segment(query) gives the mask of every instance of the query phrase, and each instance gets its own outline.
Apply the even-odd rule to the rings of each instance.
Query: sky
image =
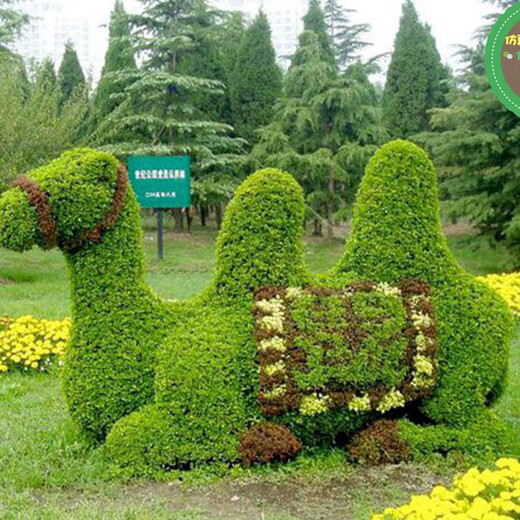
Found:
[[[484,16],[493,10],[489,5],[483,4],[482,0],[413,0],[422,21],[429,24],[436,39],[438,48],[444,62],[456,67],[458,61],[453,56],[459,44],[470,45],[476,29],[482,25]],[[353,19],[359,23],[368,23],[373,26],[368,39],[374,44],[364,52],[368,56],[391,51],[398,28],[402,5],[402,0],[346,0],[343,4],[357,10],[357,14],[353,15]]]
[[[475,30],[482,25],[483,17],[493,9],[488,5],[479,0],[413,0],[422,20],[430,25],[437,42],[443,61],[456,67],[458,61],[453,56],[458,44],[471,45]],[[353,20],[360,23],[368,23],[373,27],[367,38],[374,44],[365,51],[365,58],[392,50],[395,37],[399,23],[403,0],[343,0],[344,7],[355,9],[357,13],[353,15]],[[138,9],[139,3],[135,0],[125,0],[125,5],[129,11]],[[106,0],[90,0],[89,5],[96,4],[102,10],[106,5]],[[289,5],[296,0],[280,0]]]
[[[482,0],[413,0],[422,20],[431,26],[444,62],[457,68],[457,62],[453,55],[458,44],[470,45],[475,31],[483,22],[483,16],[490,11],[489,5],[483,4]],[[351,16],[355,22],[371,24],[371,30],[366,38],[374,44],[364,52],[364,57],[369,58],[380,53],[391,52],[398,27],[403,0],[343,0],[343,6],[357,10],[357,13]],[[88,0],[88,2],[79,2],[75,0],[59,0],[65,5],[93,19],[96,27],[95,47],[96,63],[94,70],[94,77],[98,76],[108,42],[108,31],[107,26],[114,0]],[[140,7],[138,0],[124,0],[125,7],[130,12],[138,12]],[[278,0],[286,5],[293,5],[300,0]],[[384,81],[384,75],[375,78],[379,81]],[[385,69],[388,64],[388,60],[382,64]],[[259,6],[262,0],[258,0]]]

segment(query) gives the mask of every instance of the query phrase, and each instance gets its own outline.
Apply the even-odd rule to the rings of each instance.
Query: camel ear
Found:
[[[240,186],[227,210],[217,244],[217,259],[214,286],[219,292],[229,295],[245,296],[264,286],[299,286],[307,280],[308,276],[304,266],[302,240],[305,208],[302,189],[291,175],[275,169],[260,170],[252,175]]]
[[[447,246],[441,223],[437,175],[433,165],[426,153],[413,143],[405,141],[394,141],[383,146],[369,162],[358,193],[354,210],[352,230],[343,258],[335,269],[336,274],[354,272],[356,276],[372,280],[397,283],[406,278],[414,278],[432,283],[443,282],[447,273],[460,272],[457,263]]]

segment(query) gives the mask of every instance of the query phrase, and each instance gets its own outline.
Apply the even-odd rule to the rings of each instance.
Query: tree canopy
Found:
[[[282,73],[276,62],[275,52],[271,39],[271,32],[268,20],[265,14],[261,10],[250,26],[246,30],[237,53],[236,62],[230,83],[233,117],[236,131],[247,140],[251,142],[255,141],[255,131],[258,127],[268,124],[272,118],[275,104],[282,94]]]
[[[398,33],[395,41],[394,50],[388,71],[383,102],[386,123],[392,135],[398,137],[407,137],[429,128],[429,110],[434,107],[441,106],[445,103],[446,85],[442,83],[448,74],[443,67],[430,28],[420,21],[416,10],[411,0],[405,0]]]
[[[109,31],[109,45],[105,57],[105,61],[100,81],[97,90],[95,100],[95,106],[98,112],[98,117],[102,118],[106,116],[116,108],[118,103],[114,95],[126,86],[119,84],[113,77],[113,73],[120,71],[135,71],[137,68],[134,56],[134,51],[131,39],[131,33],[128,19],[121,0],[116,0],[111,16]]]
[[[66,45],[63,57],[58,72],[58,82],[61,94],[61,103],[62,105],[71,99],[73,94],[80,89],[86,86],[86,79],[76,51],[72,42],[69,41]]]

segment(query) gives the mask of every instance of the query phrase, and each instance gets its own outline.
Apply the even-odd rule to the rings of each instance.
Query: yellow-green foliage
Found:
[[[432,398],[424,402],[423,411],[431,420],[457,425],[465,425],[500,394],[507,369],[508,350],[512,335],[512,316],[501,298],[464,272],[449,249],[442,231],[436,171],[426,153],[414,144],[404,141],[395,141],[383,146],[370,161],[360,187],[354,211],[352,231],[344,256],[333,272],[330,281],[338,285],[343,279],[361,279],[396,284],[409,277],[430,284],[439,336],[439,381]]]
[[[59,321],[53,321],[33,318],[32,316],[24,316],[16,319],[0,318],[0,372],[7,372],[11,370],[38,371],[43,371],[49,368],[55,361],[62,360],[66,344],[69,339],[71,323],[70,318]]]
[[[480,471],[476,468],[472,468],[464,475],[456,478],[453,487],[449,489],[443,486],[438,486],[434,488],[430,495],[422,495],[414,496],[409,503],[400,508],[388,508],[381,514],[372,515],[372,520],[396,520],[400,519],[419,520],[512,520],[520,518],[520,462],[515,459],[501,459],[497,462],[495,471],[488,470]]]
[[[304,268],[302,245],[304,206],[302,190],[291,176],[278,170],[269,169],[257,172],[248,178],[238,190],[226,213],[218,242],[216,273],[210,287],[202,296],[180,306],[169,336],[157,352],[154,403],[118,422],[107,437],[108,454],[130,473],[147,474],[165,467],[187,468],[211,462],[238,461],[238,437],[251,423],[262,419],[257,403],[258,370],[255,364],[256,348],[253,337],[253,292],[263,286],[302,285],[309,278]]]
[[[302,190],[290,175],[270,168],[253,174],[240,186],[226,214],[217,246],[216,274],[209,288],[200,296],[188,302],[164,303],[146,285],[139,208],[133,192],[126,193],[116,224],[103,234],[101,242],[88,240],[72,252],[67,246],[97,227],[109,213],[117,184],[117,160],[111,155],[86,149],[69,152],[47,166],[27,174],[48,195],[50,211],[56,224],[58,245],[64,250],[71,280],[73,329],[64,367],[64,390],[72,417],[83,430],[101,441],[107,436],[107,453],[130,474],[151,474],[166,469],[186,469],[211,463],[227,464],[239,460],[238,439],[252,424],[264,421],[258,401],[259,383],[253,312],[254,293],[262,287],[307,287],[311,281],[303,262],[302,244],[304,205]],[[439,324],[439,384],[432,399],[425,399],[423,409],[431,420],[463,425],[498,395],[506,368],[511,319],[503,300],[462,272],[447,248],[440,226],[435,171],[424,153],[409,143],[398,142],[385,146],[370,163],[358,198],[352,235],[344,258],[328,279],[329,286],[346,288],[356,278],[395,285],[410,277],[431,285],[435,317]],[[305,445],[333,444],[337,437],[350,435],[373,417],[364,411],[366,403],[356,401],[354,412],[343,407],[313,416],[295,410],[278,419]],[[45,246],[37,216],[20,187],[0,195],[0,246],[23,251],[35,245]],[[403,404],[398,394],[393,392],[380,413]],[[419,358],[416,365],[428,376],[428,366]],[[315,413],[317,403],[309,402],[306,411]],[[373,309],[367,300],[366,313]],[[383,283],[384,292],[392,289]]]
[[[73,334],[66,351],[67,361],[63,372],[64,390],[69,409],[74,420],[83,430],[96,439],[103,439],[110,428],[117,420],[140,408],[152,398],[154,373],[153,355],[162,338],[172,326],[172,319],[169,307],[156,298],[144,280],[144,260],[140,222],[140,210],[133,192],[128,191],[115,226],[106,232],[98,244],[88,240],[77,250],[69,251],[68,246],[80,240],[86,232],[94,230],[109,214],[115,193],[119,163],[113,155],[88,149],[78,149],[64,154],[44,167],[26,173],[29,179],[36,182],[48,197],[53,219],[56,225],[58,246],[64,250],[71,285]],[[0,196],[0,246],[24,251],[35,245],[45,247],[37,212],[28,204],[26,194],[19,188],[13,188]]]
[[[509,306],[516,314],[520,314],[520,273],[512,273],[508,274],[495,274],[479,277],[476,279],[484,283],[493,289],[501,296],[502,296]]]

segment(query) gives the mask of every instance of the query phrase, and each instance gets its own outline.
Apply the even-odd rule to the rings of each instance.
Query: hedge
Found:
[[[239,436],[262,417],[257,403],[258,371],[255,362],[256,349],[253,339],[253,317],[251,312],[254,290],[266,285],[284,286],[304,284],[309,278],[304,266],[302,243],[304,206],[302,190],[291,175],[269,168],[258,172],[248,178],[238,190],[226,213],[217,246],[216,273],[209,289],[199,297],[183,304],[175,325],[157,353],[154,403],[120,421],[109,434],[106,445],[109,455],[131,474],[143,474],[170,467],[186,469],[206,464],[239,460]]]
[[[66,348],[63,378],[66,400],[73,419],[90,436],[101,441],[115,422],[149,402],[153,395],[154,367],[153,357],[156,349],[173,322],[173,312],[151,292],[144,278],[145,271],[139,206],[131,190],[125,191],[117,221],[98,240],[84,238],[108,217],[117,189],[119,163],[112,155],[87,149],[79,149],[64,154],[46,166],[28,173],[17,186],[2,195],[0,199],[0,245],[17,250],[27,250],[35,244],[47,249],[52,241],[62,249],[66,258],[70,281],[73,323],[71,340]],[[52,218],[44,218],[48,212]]]
[[[404,141],[394,141],[382,147],[370,161],[360,187],[354,210],[352,232],[343,257],[328,278],[330,284],[340,285],[344,279],[373,280],[396,284],[409,277],[430,284],[439,336],[438,362],[439,366],[439,380],[433,396],[422,404],[422,412],[431,420],[451,425],[463,426],[469,423],[486,407],[496,400],[502,390],[506,375],[509,349],[513,330],[512,316],[502,299],[462,269],[449,249],[442,230],[436,172],[426,153],[414,144]]]
[[[110,457],[128,474],[155,475],[158,471],[238,462],[242,456],[246,462],[289,459],[301,447],[342,443],[374,419],[391,413],[440,424],[448,431],[465,431],[500,394],[504,384],[513,319],[502,298],[464,272],[448,249],[441,229],[436,173],[426,154],[410,142],[397,141],[384,146],[369,163],[356,203],[352,232],[342,259],[328,275],[312,279],[303,262],[304,200],[301,188],[291,175],[270,168],[253,174],[239,188],[226,213],[218,240],[215,276],[206,292],[187,302],[166,303],[157,298],[146,285],[139,207],[114,156],[86,149],[69,152],[47,166],[31,172],[0,197],[0,245],[23,251],[36,243],[45,249],[56,245],[64,251],[70,275],[73,304],[73,327],[64,370],[64,390],[73,419],[95,439],[104,440]],[[263,452],[267,442],[254,443],[255,430],[278,440],[276,450]]]

